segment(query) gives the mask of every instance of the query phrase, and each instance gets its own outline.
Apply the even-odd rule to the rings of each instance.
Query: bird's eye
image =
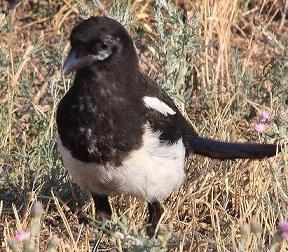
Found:
[[[97,59],[100,61],[107,59],[112,53],[113,45],[111,45],[110,41],[107,41],[103,42],[99,42],[95,45],[97,46],[93,48],[93,54],[96,55]]]
[[[107,50],[108,48],[108,43],[107,45],[104,41],[102,44],[101,42],[100,49],[103,50]]]

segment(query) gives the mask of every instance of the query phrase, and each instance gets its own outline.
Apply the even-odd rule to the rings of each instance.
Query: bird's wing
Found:
[[[189,122],[185,119],[172,100],[156,83],[146,79],[146,95],[144,98],[144,102],[146,106],[146,118],[153,130],[161,132],[160,139],[172,143],[174,143],[182,138],[187,154],[188,152],[222,160],[227,159],[258,159],[273,156],[282,150],[274,144],[237,143],[230,143],[212,140],[204,138],[198,136]]]
[[[145,115],[146,119],[149,123],[151,128],[155,131],[160,132],[160,141],[166,141],[170,143],[175,143],[186,134],[193,135],[197,135],[193,128],[187,121],[183,116],[173,101],[156,83],[151,81],[150,79],[146,78],[145,81],[145,90],[143,99],[145,107]]]

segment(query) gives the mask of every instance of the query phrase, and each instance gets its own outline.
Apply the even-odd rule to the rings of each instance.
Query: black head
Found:
[[[66,73],[80,70],[85,67],[93,69],[103,65],[120,63],[123,67],[123,64],[128,64],[138,68],[138,63],[137,58],[132,40],[125,28],[118,22],[108,17],[92,17],[86,20],[85,20],[75,27],[72,32],[70,38],[71,46],[71,50],[64,66],[63,72]]]

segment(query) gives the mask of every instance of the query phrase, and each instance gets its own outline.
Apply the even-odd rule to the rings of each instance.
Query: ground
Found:
[[[99,251],[223,251],[287,251],[288,247],[276,231],[278,223],[288,218],[288,155],[284,148],[288,138],[288,13],[288,1],[265,1],[255,0],[245,1],[229,0],[161,1],[110,1],[38,0],[2,1],[0,5],[0,215],[0,251],[8,251],[17,231],[30,230],[40,251],[47,251],[49,237],[53,234],[58,236],[58,251],[91,251],[94,241],[104,229]],[[88,194],[81,191],[66,172],[57,153],[55,115],[57,104],[69,87],[71,76],[63,77],[61,70],[69,48],[69,34],[73,26],[83,18],[103,14],[110,15],[123,23],[129,31],[135,42],[140,58],[140,68],[168,92],[200,135],[216,139],[241,142],[280,143],[285,151],[273,158],[256,161],[240,160],[223,162],[197,156],[187,157],[186,168],[187,177],[184,186],[163,203],[164,210],[158,238],[149,240],[145,233],[146,205],[132,197],[112,197],[113,219],[110,223],[92,221],[96,211]],[[31,209],[36,200],[42,203],[43,213],[40,220]],[[40,221],[41,230],[34,233],[33,228]]]

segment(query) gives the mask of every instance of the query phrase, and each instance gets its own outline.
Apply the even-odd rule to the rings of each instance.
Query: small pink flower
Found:
[[[256,131],[260,133],[264,131],[265,130],[265,126],[262,124],[256,124],[254,128],[255,128]]]
[[[267,111],[263,111],[262,113],[257,116],[258,120],[263,123],[264,123],[270,120],[271,118],[271,114],[268,112]]]
[[[276,230],[274,238],[277,242],[281,242],[288,239],[288,221],[281,221],[278,225],[277,232]]]
[[[288,221],[281,221],[278,225],[281,231],[284,233],[288,234]]]
[[[287,240],[288,238],[288,233],[282,233],[281,237],[282,237],[283,240]]]
[[[30,238],[30,232],[28,231],[22,230],[20,230],[16,232],[15,239],[19,241],[25,240]]]
[[[288,117],[288,112],[287,115],[284,111],[280,111],[278,115],[278,118],[281,123],[283,123],[287,121]]]

